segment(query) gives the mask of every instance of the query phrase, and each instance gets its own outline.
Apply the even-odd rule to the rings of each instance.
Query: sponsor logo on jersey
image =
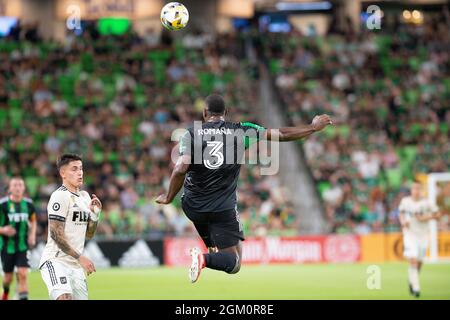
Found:
[[[27,221],[28,219],[28,213],[8,213],[8,218],[10,222],[14,222],[19,223],[17,222]]]
[[[87,222],[89,217],[89,213],[85,211],[73,211],[72,220],[74,223],[75,221],[82,222]]]

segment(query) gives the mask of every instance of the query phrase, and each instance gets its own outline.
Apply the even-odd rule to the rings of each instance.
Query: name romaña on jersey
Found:
[[[227,134],[225,135],[233,134],[230,128],[213,128],[198,129],[197,131],[199,135],[205,135],[222,134]]]

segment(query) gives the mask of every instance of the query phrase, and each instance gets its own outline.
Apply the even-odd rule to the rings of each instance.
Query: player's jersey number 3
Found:
[[[207,148],[210,148],[209,153],[209,159],[207,159],[203,160],[204,166],[208,168],[209,169],[216,169],[220,167],[223,163],[224,162],[223,149],[223,142],[221,141],[207,141]]]

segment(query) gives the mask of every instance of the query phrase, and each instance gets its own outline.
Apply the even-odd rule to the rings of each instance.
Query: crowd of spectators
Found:
[[[175,129],[187,127],[193,120],[200,120],[204,97],[213,92],[221,93],[226,98],[232,121],[257,121],[253,108],[258,101],[252,69],[246,64],[242,34],[238,33],[216,36],[196,33],[174,40],[169,34],[148,32],[141,37],[131,31],[121,36],[102,36],[91,27],[78,36],[70,33],[63,43],[41,40],[34,25],[0,41],[0,190],[5,190],[9,176],[22,175],[38,210],[39,234],[42,240],[46,237],[47,217],[46,205],[50,194],[61,184],[54,164],[58,156],[66,152],[78,153],[84,157],[85,183],[88,192],[97,194],[104,204],[103,217],[98,229],[99,237],[111,238],[132,237],[159,237],[167,235],[193,235],[195,231],[181,210],[179,195],[170,206],[159,206],[153,201],[166,188],[173,165],[171,158],[178,142],[170,140]],[[414,178],[422,179],[428,172],[447,172],[450,164],[450,40],[449,27],[439,20],[419,26],[399,25],[395,33],[374,32],[305,36],[295,30],[287,34],[261,33],[259,40],[289,121],[294,125],[308,123],[315,114],[328,113],[334,118],[334,125],[300,143],[324,204],[325,212],[334,233],[354,232],[358,233],[398,230],[398,202],[407,192],[407,182]],[[289,193],[276,176],[261,176],[257,166],[242,166],[238,189],[239,209],[246,235],[296,235],[298,224]]]
[[[259,39],[276,88],[286,111],[287,117],[292,124],[309,123],[316,114],[327,113],[333,117],[335,124],[319,134],[312,136],[302,143],[304,153],[324,204],[327,217],[333,232],[351,232],[362,233],[399,230],[398,211],[399,199],[407,194],[408,181],[415,179],[424,180],[427,174],[433,172],[448,172],[450,165],[450,28],[444,19],[437,18],[420,25],[399,24],[395,30],[372,32],[330,34],[325,37],[305,36],[295,30],[287,34],[264,33]]]
[[[193,120],[201,120],[204,97],[213,92],[221,93],[227,102],[233,121],[256,121],[252,108],[258,101],[251,81],[246,77],[242,43],[236,35],[230,34],[216,38],[198,33],[176,40],[165,34],[159,35],[150,32],[141,37],[131,31],[121,36],[102,36],[92,27],[78,36],[69,33],[64,44],[36,39],[31,41],[20,33],[14,38],[0,39],[0,189],[5,191],[8,177],[15,175],[24,177],[29,195],[35,201],[39,223],[38,234],[42,240],[47,236],[47,214],[46,207],[50,194],[61,185],[55,166],[57,157],[66,152],[81,154],[83,158],[86,190],[97,195],[105,205],[97,236],[108,238],[135,237],[159,237],[167,235],[186,235],[196,233],[192,225],[182,213],[179,195],[170,206],[158,206],[153,200],[166,189],[173,164],[170,157],[177,143],[170,140],[174,130],[188,127]],[[239,190],[239,208],[246,234],[265,234],[289,232],[296,229],[294,215],[286,190],[281,187],[277,177],[263,177],[251,165],[242,169]]]

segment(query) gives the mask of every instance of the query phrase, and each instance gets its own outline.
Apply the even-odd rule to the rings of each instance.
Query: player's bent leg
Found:
[[[28,272],[28,268],[23,267],[19,267],[17,270],[18,291],[19,296],[19,300],[28,300],[28,289],[27,282]]]
[[[242,245],[239,240],[237,245],[225,248],[218,248],[219,251],[215,253],[204,254],[205,262],[205,266],[211,269],[223,271],[230,274],[234,274],[239,272],[241,264],[242,252]]]
[[[231,271],[227,272],[229,271],[225,271],[230,274],[235,274],[239,272],[240,271],[242,256],[242,243],[240,240],[237,245],[232,247],[219,250],[219,252],[227,252],[234,255],[235,259],[235,263],[233,268]]]
[[[212,242],[218,247],[218,252],[207,254],[205,256],[206,267],[217,270],[220,270],[230,274],[235,274],[239,272],[242,259],[242,243],[244,237],[237,210],[231,210],[217,214],[212,215],[211,232],[211,236]]]

